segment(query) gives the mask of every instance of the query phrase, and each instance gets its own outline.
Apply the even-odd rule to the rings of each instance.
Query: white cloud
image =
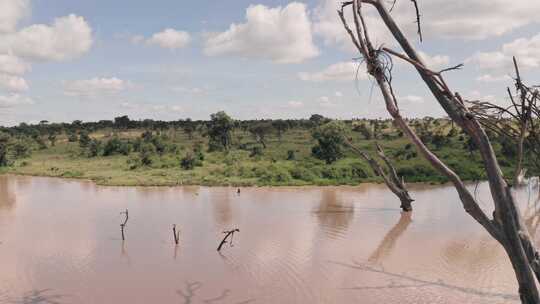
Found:
[[[301,101],[292,100],[288,102],[287,106],[291,108],[300,108],[304,106],[304,103]]]
[[[419,55],[429,69],[436,70],[440,70],[449,66],[450,62],[450,57],[445,55],[437,55],[431,56],[428,54],[424,52],[420,51]]]
[[[119,79],[115,77],[109,78],[97,78],[82,80],[68,81],[64,82],[64,94],[68,96],[85,97],[93,97],[99,95],[108,94],[112,94],[117,93],[126,89],[130,84],[123,80]]]
[[[530,38],[520,38],[503,45],[500,50],[492,52],[478,52],[466,60],[466,63],[473,64],[476,68],[493,72],[506,73],[513,73],[513,63],[512,58],[514,55],[517,59],[520,69],[525,69],[540,68],[540,34],[538,34]]]
[[[306,10],[306,5],[298,2],[293,2],[284,7],[269,8],[263,5],[253,5],[248,7],[246,11],[246,23],[238,24],[231,24],[227,32],[211,33],[206,35],[204,51],[208,56],[225,55],[236,55],[244,57],[268,59],[277,63],[297,63],[318,56],[319,51],[313,42],[312,36],[311,23]]]
[[[182,106],[178,105],[151,104],[138,104],[127,102],[122,102],[119,107],[129,110],[133,110],[139,113],[158,112],[168,113],[173,112],[177,113],[184,112],[184,108]]]
[[[441,0],[432,0],[419,2],[422,18],[423,35],[427,38],[461,39],[468,40],[479,40],[502,35],[529,24],[539,23],[538,13],[540,9],[540,1],[522,0],[515,0],[510,3],[506,0],[457,0],[453,1]],[[343,27],[336,11],[343,1],[337,0],[322,0],[314,12],[314,32],[324,38],[325,44],[336,45],[349,50],[353,50],[353,46]],[[410,1],[397,1],[396,6],[392,12],[394,18],[408,37],[416,38],[415,10]],[[379,44],[394,45],[395,43],[389,32],[381,22],[377,12],[368,5],[365,5],[365,18],[374,43]]]
[[[16,106],[21,105],[29,105],[34,104],[34,101],[30,98],[22,96],[18,94],[13,94],[5,96],[1,95],[0,96],[0,108],[7,108]]]
[[[191,37],[188,32],[175,30],[175,29],[168,28],[160,32],[155,34],[150,38],[147,41],[148,44],[157,45],[163,48],[170,49],[178,49],[186,47],[191,41]],[[134,36],[135,41],[141,41],[141,36]]]
[[[406,96],[400,97],[398,98],[398,102],[401,101],[411,103],[416,103],[416,104],[420,103],[424,103],[424,98],[420,96],[412,95],[408,95]]]
[[[191,87],[175,86],[176,87],[171,87],[171,90],[175,92],[183,93],[187,93],[196,95],[203,94],[207,93],[208,89],[208,88],[195,87]]]
[[[22,78],[18,76],[9,75],[5,74],[0,74],[0,88],[2,88],[11,92],[19,92],[28,90],[28,85],[26,81]]]
[[[30,6],[28,0],[2,0],[0,3],[0,32],[11,32],[15,31],[18,21],[23,17],[28,14]]]
[[[465,94],[465,96],[464,96],[466,100],[477,100],[494,103],[497,103],[497,98],[493,95],[486,95],[481,92],[477,90],[473,90]]]
[[[131,35],[127,38],[129,38],[130,42],[134,44],[138,44],[142,43],[145,39],[145,37],[141,35]]]
[[[82,17],[71,15],[55,19],[52,25],[36,24],[25,27],[19,30],[16,28],[18,20],[29,12],[29,0],[0,0],[0,87],[10,92],[18,92],[28,90],[28,84],[22,76],[31,69],[30,61],[60,61],[75,58],[88,51],[92,44],[92,30]]]
[[[21,57],[33,60],[44,61],[49,60],[60,61],[75,58],[87,52],[90,48],[93,42],[92,37],[92,30],[84,18],[74,15],[70,15],[64,17],[56,18],[52,26],[41,24],[37,24],[26,27],[17,32],[0,35],[0,53],[7,54],[10,52],[17,57]]]
[[[170,111],[175,112],[182,112],[184,111],[183,107],[182,107],[178,105],[173,105],[169,107]]]
[[[359,64],[352,62],[342,62],[333,64],[321,71],[310,73],[306,72],[302,72],[298,74],[299,78],[304,81],[320,82],[329,81],[351,81],[355,80],[355,79]],[[361,67],[358,73],[358,79],[367,79],[367,75]]]
[[[137,109],[139,106],[136,104],[135,104],[128,102],[122,102],[120,105],[120,107],[127,109]]]
[[[31,68],[30,64],[25,62],[19,58],[10,54],[0,54],[0,73],[3,73],[13,75],[21,75],[30,70]]]
[[[499,76],[494,76],[490,74],[485,74],[476,78],[477,81],[482,82],[489,83],[506,81],[511,80],[511,77],[507,75]]]
[[[323,96],[319,98],[319,105],[324,108],[329,108],[336,107],[337,105],[334,101],[330,100],[330,98],[326,96]]]

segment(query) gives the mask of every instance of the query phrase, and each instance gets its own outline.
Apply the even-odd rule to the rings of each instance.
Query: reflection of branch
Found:
[[[400,218],[398,222],[385,236],[382,241],[377,248],[368,259],[368,261],[373,263],[377,263],[391,252],[395,245],[397,241],[402,235],[408,227],[412,221],[411,217],[411,213],[407,212],[402,212]]]
[[[184,304],[188,304],[192,303],[192,300],[195,295],[195,292],[202,287],[202,283],[198,282],[186,282],[186,291],[180,290],[176,290],[178,291],[176,292],[184,298]]]
[[[181,290],[177,290],[177,294],[178,294],[184,298],[184,304],[191,304],[193,300],[196,295],[196,291],[202,288],[203,284],[200,282],[186,282],[186,286],[185,291]],[[228,297],[231,292],[229,289],[225,289],[219,296],[213,298],[207,299],[203,299],[203,302],[207,304],[218,303],[224,301]],[[255,299],[249,299],[239,302],[234,303],[237,304],[246,304],[251,303],[255,301]]]
[[[22,295],[21,299],[10,300],[6,303],[23,304],[61,304],[60,299],[66,296],[57,294],[46,295],[52,290],[48,289],[44,289],[40,290],[34,290],[26,293]]]
[[[492,292],[487,292],[471,288],[448,284],[441,280],[431,281],[420,279],[403,274],[394,273],[372,267],[361,264],[362,263],[354,262],[350,264],[339,262],[334,262],[330,261],[330,263],[358,270],[376,273],[396,278],[410,281],[419,284],[415,287],[420,287],[431,286],[449,289],[451,290],[483,297],[501,298],[507,300],[520,300],[517,295]],[[367,287],[366,289],[376,289],[392,288],[392,284],[387,286],[373,287]],[[348,289],[363,289],[363,287],[354,287]]]
[[[216,297],[211,299],[203,300],[205,303],[209,304],[223,300],[229,295],[230,291],[229,289],[225,289],[220,296]]]

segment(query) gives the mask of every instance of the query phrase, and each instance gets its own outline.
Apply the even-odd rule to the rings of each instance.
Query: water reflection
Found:
[[[186,281],[183,289],[180,289],[175,292],[182,298],[184,304],[190,304],[198,302],[199,303],[201,301],[194,301],[197,299],[201,299],[203,303],[207,304],[218,303],[246,304],[255,302],[255,299],[250,299],[234,302],[230,302],[230,296],[232,292],[230,289],[223,289],[217,296],[211,297],[207,297],[199,294],[205,294],[200,290],[203,288],[203,284],[197,281],[193,282]]]
[[[8,296],[3,299],[0,299],[0,303],[27,304],[58,304],[65,303],[61,300],[67,296],[60,294],[55,294],[52,290],[48,289],[42,289],[40,290],[33,290],[25,293],[19,298],[12,298]]]
[[[215,221],[219,227],[227,227],[231,225],[232,221],[232,213],[231,198],[228,189],[220,189],[217,191],[212,191],[210,194],[210,199],[212,204],[213,214]]]
[[[377,286],[362,286],[346,287],[342,289],[357,290],[379,290],[379,291],[387,289],[392,290],[403,288],[417,288],[421,292],[422,288],[433,287],[451,290],[470,295],[478,296],[486,298],[499,298],[505,300],[519,300],[519,296],[513,294],[485,291],[473,288],[460,286],[446,283],[442,280],[427,280],[415,277],[410,275],[388,271],[357,262],[350,263],[332,262],[336,265],[364,272],[368,272],[386,276],[389,283]],[[396,279],[402,283],[397,283],[390,279]]]
[[[500,246],[464,212],[453,187],[413,185],[416,200],[414,213],[399,214],[395,196],[381,185],[363,185],[359,187],[255,188],[243,189],[240,197],[233,188],[148,188],[90,187],[88,183],[40,178],[26,178],[0,176],[0,195],[3,205],[11,197],[10,222],[0,220],[0,262],[0,289],[9,290],[9,297],[0,295],[0,303],[14,303],[55,301],[81,304],[100,303],[252,303],[431,303],[439,304],[458,303],[508,303],[516,300],[517,289],[512,268]],[[224,231],[237,226],[243,231],[234,240],[234,247],[223,251],[224,256],[215,251]],[[129,208],[130,219],[126,242],[121,242],[118,223],[124,219],[117,213]],[[540,221],[537,210],[523,205],[528,227],[534,232]],[[170,234],[172,222],[182,228],[181,243],[175,247]],[[487,201],[490,192],[486,184],[480,184],[478,195]],[[58,293],[43,288],[77,296],[77,301],[57,297]],[[527,201],[525,192],[518,195]],[[364,265],[347,261],[362,261]],[[0,208],[0,219],[5,218]]]
[[[329,188],[321,190],[321,198],[317,207],[314,212],[316,215],[320,225],[328,236],[332,238],[338,238],[344,234],[348,229],[352,220],[354,219],[354,215],[355,207],[351,202],[345,201],[340,196],[336,188]]]
[[[402,212],[399,219],[398,223],[394,226],[391,229],[385,236],[382,241],[376,249],[371,255],[368,259],[369,262],[377,264],[382,262],[392,251],[396,243],[409,226],[412,221],[412,212]]]
[[[4,209],[9,210],[13,209],[15,206],[17,201],[17,197],[14,191],[14,182],[7,176],[0,176],[0,209]]]

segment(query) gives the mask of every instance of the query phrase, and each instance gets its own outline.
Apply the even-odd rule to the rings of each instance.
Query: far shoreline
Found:
[[[96,180],[86,177],[69,177],[40,174],[33,174],[5,171],[7,172],[0,172],[0,176],[28,177],[61,180],[75,182],[85,182],[94,184],[96,186],[110,188],[170,188],[193,187],[216,188],[248,188],[252,189],[261,188],[289,189],[300,188],[304,189],[313,188],[352,188],[372,186],[384,186],[383,181],[371,181],[361,182],[357,184],[335,183],[337,184],[287,184],[274,185],[240,184],[211,184],[183,183],[173,184],[169,183],[157,184],[125,184],[101,183]],[[431,181],[426,181],[422,182],[410,182],[406,184],[410,186],[413,191],[415,187],[422,186],[438,187],[443,186],[451,186],[451,182]],[[484,182],[487,180],[480,180],[478,181],[466,181],[466,184],[472,185],[478,182]]]

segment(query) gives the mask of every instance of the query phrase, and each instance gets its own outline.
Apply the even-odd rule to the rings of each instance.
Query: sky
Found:
[[[388,118],[379,92],[358,62],[358,55],[343,29],[336,12],[340,0],[313,0],[301,2],[270,0],[199,1],[173,0],[102,0],[84,1],[62,0],[0,0],[0,125],[14,125],[24,122],[35,123],[45,119],[52,122],[95,121],[128,114],[132,119],[207,119],[211,113],[223,110],[236,119],[305,118],[315,113],[334,118]],[[463,63],[465,68],[445,74],[450,87],[466,98],[506,103],[506,86],[512,86],[512,56],[517,56],[526,83],[540,85],[540,0],[513,0],[510,6],[508,0],[419,0],[425,41],[420,42],[416,33],[414,9],[408,0],[399,0],[391,13],[420,52],[429,68],[437,70]],[[394,59],[394,84],[401,111],[407,117],[444,116],[443,112],[410,66]],[[401,51],[371,8],[365,8],[372,39],[377,43]]]

